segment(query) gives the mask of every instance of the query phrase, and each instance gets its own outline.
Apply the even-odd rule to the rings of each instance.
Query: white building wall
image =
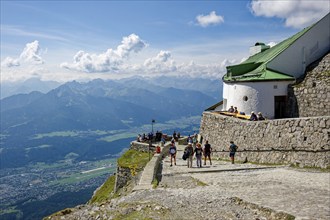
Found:
[[[227,110],[231,105],[237,107],[239,112],[245,112],[245,114],[250,115],[251,111],[258,112],[262,112],[265,117],[270,118],[274,118],[275,114],[274,100],[274,96],[287,96],[287,87],[292,81],[263,81],[259,82],[250,82],[228,83],[224,82],[223,89],[223,99],[227,101],[227,105],[225,107],[223,104],[223,110]],[[247,97],[247,101],[244,101],[244,97]]]
[[[274,70],[291,75],[297,78],[301,76],[305,73],[305,68],[310,64],[325,55],[330,49],[330,14],[328,14],[306,33],[296,41],[288,48],[278,56],[268,63],[267,67]]]

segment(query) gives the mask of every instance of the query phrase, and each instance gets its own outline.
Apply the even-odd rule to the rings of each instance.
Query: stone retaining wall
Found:
[[[149,152],[149,143],[145,142],[141,142],[133,141],[130,145],[130,149],[132,149],[143,152]],[[154,152],[157,145],[154,142],[150,147],[150,152]]]
[[[305,117],[326,116],[330,116],[330,52],[326,56],[310,65],[304,77],[300,79],[298,79],[296,84],[290,85],[288,88],[288,117]]]
[[[121,167],[117,165],[117,168],[116,177],[114,191],[117,192],[118,190],[119,189],[123,187],[127,184],[127,182],[131,180],[133,176],[132,176],[130,168],[125,167]]]
[[[204,112],[201,122],[200,133],[204,138],[204,140],[209,140],[212,147],[215,152],[214,155],[224,159],[229,159],[228,150],[231,140],[235,142],[239,147],[235,159],[242,161],[246,160],[261,163],[289,164],[293,164],[301,166],[318,167],[325,168],[329,166],[330,158],[330,116],[305,118],[298,118],[274,120],[260,121],[255,122],[242,120],[235,118],[221,115],[216,113]]]
[[[122,167],[121,167],[117,164],[116,180],[115,185],[115,192],[116,192],[121,188],[127,185],[128,181],[132,180],[134,178],[138,179],[140,177],[134,176],[135,177],[132,176],[130,168]],[[151,161],[149,161],[149,163],[151,162],[153,167],[153,178],[154,178],[156,174],[161,160],[164,155],[164,154],[168,154],[169,147],[169,143],[160,149],[162,149],[160,154],[154,154],[156,146],[159,144],[157,143],[153,143],[153,144],[150,148],[150,153]],[[130,144],[130,149],[132,149],[143,152],[149,152],[149,143],[140,142],[132,141]]]

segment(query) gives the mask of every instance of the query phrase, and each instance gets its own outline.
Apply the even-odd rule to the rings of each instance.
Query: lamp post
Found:
[[[152,145],[152,140],[153,139],[149,140],[149,162],[150,160],[150,149]],[[152,126],[152,138],[153,136],[153,132],[154,134],[153,129],[153,125],[155,122],[155,121],[153,118],[151,122]]]
[[[154,133],[153,130],[153,125],[155,122],[155,120],[153,118],[151,122],[152,124],[152,135]]]

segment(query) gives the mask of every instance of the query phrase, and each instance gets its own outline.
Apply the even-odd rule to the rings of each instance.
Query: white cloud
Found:
[[[253,0],[250,5],[252,13],[257,16],[276,17],[284,19],[286,27],[302,28],[310,25],[314,23],[330,12],[330,1],[326,0],[319,0],[311,1],[297,0],[293,1],[283,0],[273,1],[257,0]]]
[[[44,62],[40,55],[40,51],[39,42],[37,41],[33,41],[35,42],[28,43],[21,54],[19,59],[25,62],[30,62],[36,64],[43,64]]]
[[[106,72],[118,70],[120,66],[126,58],[128,58],[131,52],[138,53],[148,45],[136,35],[132,34],[127,37],[124,37],[120,45],[114,50],[110,48],[105,53],[99,54],[90,54],[83,51],[78,51],[76,55],[73,58],[73,63],[68,63],[66,62],[61,64],[61,67],[71,70],[75,70],[80,71],[91,73],[100,72]]]
[[[163,72],[163,73],[176,71],[176,63],[171,58],[171,52],[169,51],[160,51],[157,55],[156,57],[149,58],[145,60],[144,65],[144,66],[148,71],[159,72]]]
[[[205,15],[198,15],[196,18],[198,26],[199,25],[203,27],[206,27],[212,25],[216,25],[220,24],[224,22],[224,18],[222,16],[218,15],[217,15],[215,11],[213,11],[209,13],[211,14]]]
[[[20,64],[18,59],[15,59],[10,57],[6,57],[1,63],[1,66],[4,67],[10,67],[8,68],[13,67],[21,65]]]
[[[234,59],[232,60],[224,59],[221,63],[221,68],[226,68],[226,66],[229,66],[237,63],[238,62]]]
[[[226,66],[231,65],[236,63],[236,60],[231,60],[225,59],[221,62],[216,62],[212,64],[197,64],[193,61],[186,63],[182,63],[178,64],[172,57],[171,52],[167,51],[161,51],[154,57],[146,59],[143,65],[139,66],[135,66],[135,71],[141,73],[141,72],[147,75],[161,75],[165,74],[169,75],[182,76],[198,77],[207,78],[211,77],[212,78],[221,78],[226,71]]]
[[[10,68],[13,67],[17,67],[21,65],[24,63],[27,65],[34,65],[43,64],[44,62],[40,55],[40,48],[39,43],[38,41],[34,41],[30,43],[27,43],[25,47],[22,52],[18,58],[7,57],[1,62],[1,66],[4,67]]]

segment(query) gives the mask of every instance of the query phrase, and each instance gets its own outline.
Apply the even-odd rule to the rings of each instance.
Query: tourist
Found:
[[[185,155],[186,153],[187,164],[188,168],[192,168],[193,157],[194,153],[194,148],[193,150],[192,144],[188,144],[188,146],[184,149]]]
[[[248,120],[253,121],[257,121],[258,119],[256,114],[252,111],[251,114],[250,119]]]
[[[192,138],[192,142],[194,150],[196,148],[197,140],[197,134],[195,133]]]
[[[265,119],[260,111],[257,116],[258,120],[261,121],[261,120],[265,120]]]
[[[175,166],[176,164],[176,156],[177,150],[175,144],[175,142],[172,142],[171,144],[171,148],[170,146],[169,150],[171,165],[169,166],[172,166],[174,160],[174,162]]]
[[[237,114],[238,114],[238,110],[237,107],[234,107],[234,113]]]
[[[229,155],[231,159],[231,163],[234,164],[234,160],[235,154],[238,148],[237,144],[236,146],[233,141],[230,141],[230,144],[229,149],[230,153]]]
[[[206,144],[204,146],[204,165],[206,165],[206,160],[208,156],[210,163],[210,165],[212,165],[211,158],[212,147],[211,146],[208,142],[208,140],[206,140]]]
[[[166,141],[164,135],[162,135],[161,140],[160,142],[162,147],[164,146]]]
[[[202,167],[202,155],[203,151],[200,143],[197,143],[196,146],[195,150],[194,150],[197,161],[197,167]]]
[[[192,144],[192,139],[190,135],[188,135],[187,142],[188,144]]]
[[[156,148],[156,153],[159,154],[161,153],[161,148],[158,144]]]
[[[232,105],[228,110],[228,112],[233,113],[234,113],[234,109]]]
[[[153,140],[153,133],[151,132],[149,133],[148,134],[148,140],[152,142]]]
[[[176,142],[177,139],[177,135],[176,131],[174,131],[172,137]]]

